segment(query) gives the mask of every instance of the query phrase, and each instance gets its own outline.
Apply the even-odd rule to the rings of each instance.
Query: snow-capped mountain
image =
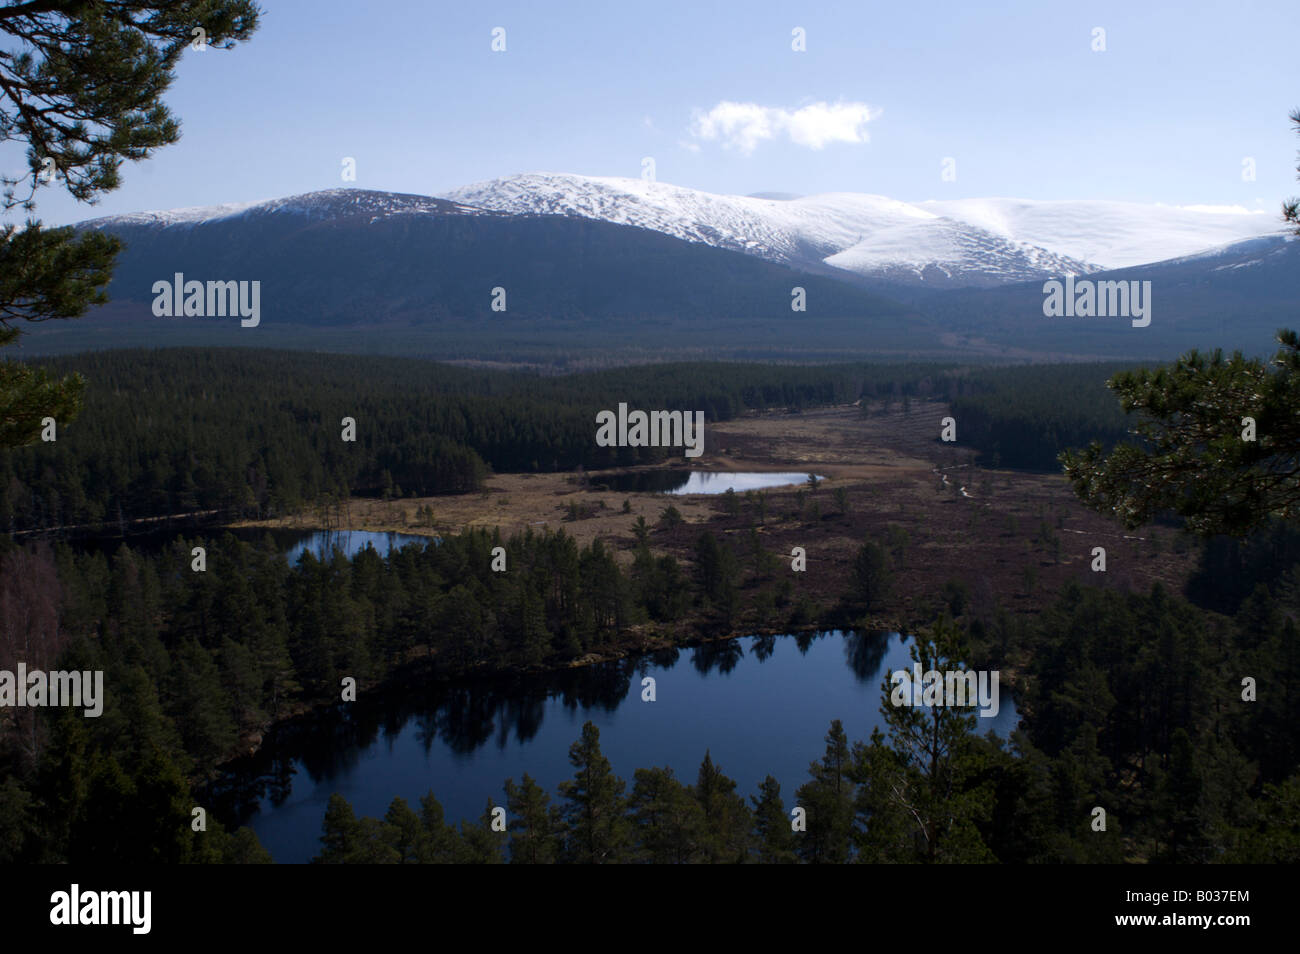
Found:
[[[239,217],[250,219],[278,214],[296,217],[303,221],[324,221],[364,217],[373,221],[396,215],[492,214],[487,210],[470,207],[448,200],[421,195],[348,188],[337,188],[268,200],[141,212],[95,218],[78,224],[80,228],[100,229],[118,227],[130,227],[202,225]]]
[[[549,214],[596,219],[655,230],[685,240],[743,252],[799,269],[830,267],[899,283],[985,286],[1032,279],[1043,275],[1093,271],[1097,266],[1038,248],[897,200],[870,194],[832,193],[788,199],[722,195],[639,179],[529,174],[467,186],[447,194],[447,198],[473,206],[515,214]]]
[[[262,328],[296,342],[329,341],[334,327],[415,328],[464,336],[474,354],[491,355],[489,326],[551,343],[606,336],[634,347],[656,347],[668,333],[701,348],[741,341],[768,357],[816,347],[820,356],[870,346],[907,354],[932,353],[934,348],[1018,349],[1018,353],[1164,355],[1207,344],[1253,348],[1293,321],[1300,297],[1300,243],[1273,234],[1272,215],[1108,203],[1042,203],[1001,199],[918,206],[877,196],[841,193],[806,197],[724,196],[639,180],[521,177],[455,191],[448,199],[345,188],[266,201],[105,217],[79,225],[115,233],[127,243],[113,274],[105,320],[143,319],[150,337],[169,327],[197,335],[193,322],[158,323],[152,312],[155,282],[179,273],[200,282],[252,279],[261,283]],[[1043,277],[1085,270],[1100,278],[1152,281],[1157,315],[1140,341],[1108,331],[1119,325],[1043,323]],[[1098,273],[1097,262],[1130,260],[1150,254],[1166,259]],[[509,290],[509,312],[494,311],[491,294],[499,286]],[[806,289],[806,311],[792,311],[792,288]],[[1248,237],[1205,249],[1236,230]]]
[[[113,233],[126,242],[108,291],[118,312],[150,316],[154,283],[178,273],[199,282],[245,279],[259,282],[265,324],[333,325],[396,322],[423,324],[471,319],[516,320],[532,322],[606,320],[779,320],[791,316],[791,288],[804,287],[812,314],[864,320],[912,315],[910,308],[842,280],[843,273],[815,275],[703,242],[689,242],[655,231],[583,217],[505,214],[445,199],[353,189],[336,189],[262,202],[105,217],[81,223],[80,227]],[[509,289],[507,311],[493,309],[493,288]]]
[[[996,198],[908,203],[876,195],[849,192],[794,197],[773,193],[749,196],[723,195],[640,179],[551,174],[527,174],[465,186],[441,198],[349,188],[334,189],[266,201],[113,216],[82,223],[91,228],[190,226],[232,219],[271,222],[379,221],[393,217],[432,215],[566,216],[647,229],[681,240],[739,252],[800,270],[861,277],[892,285],[922,288],[989,287],[1164,261],[1278,232],[1277,216],[1224,207],[1147,205],[1096,200],[1042,201]]]
[[[1152,262],[1277,231],[1276,216],[1236,209],[1097,201],[1037,201],[996,198],[908,203],[871,194],[833,193],[793,198],[719,195],[662,183],[636,179],[537,173],[492,180],[455,189],[445,197],[472,206],[509,213],[575,216],[649,228],[689,241],[737,250],[797,268],[826,266],[897,283],[958,286],[987,286]]]
[[[1095,263],[1106,269],[1117,269],[1173,259],[1280,231],[1277,210],[1252,212],[1238,206],[1176,206],[1100,200],[1028,200],[1005,198],[923,201],[919,207],[982,228],[1001,236],[1048,248],[1060,254]]]

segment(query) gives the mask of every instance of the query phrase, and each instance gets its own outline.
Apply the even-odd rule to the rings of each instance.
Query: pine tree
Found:
[[[256,28],[259,10],[250,0],[182,0],[142,3],[131,0],[111,0],[93,4],[16,3],[0,8],[0,31],[6,51],[4,83],[0,84],[0,141],[25,144],[28,173],[0,178],[2,211],[35,209],[34,196],[40,187],[56,182],[78,201],[91,202],[119,185],[119,167],[124,160],[140,160],[179,138],[179,125],[162,102],[182,53],[194,40],[193,29],[202,29],[209,45],[222,49],[247,38]],[[15,342],[21,332],[6,323],[17,318],[32,321],[78,317],[93,305],[102,304],[121,241],[100,231],[45,227],[31,219],[21,231],[14,224],[0,226],[0,349]],[[0,362],[0,448],[28,444],[40,435],[44,416],[64,425],[76,417],[85,384],[79,374],[53,380],[44,370]]]
[[[710,863],[743,863],[748,857],[748,839],[752,821],[743,797],[735,793],[736,783],[722,772],[711,759],[711,754],[707,751],[698,773],[694,794],[704,814],[704,841],[705,860]]]
[[[460,839],[456,857],[457,864],[502,864],[505,860],[504,855],[507,842],[506,832],[493,830],[493,815],[494,803],[489,799],[483,814],[477,823],[462,822],[460,828]]]
[[[1178,863],[1203,863],[1209,860],[1209,851],[1203,806],[1204,785],[1190,736],[1185,729],[1179,728],[1173,734],[1167,768],[1154,781],[1158,838],[1157,860]]]
[[[706,839],[706,820],[703,810],[688,787],[677,780],[670,768],[636,769],[634,785],[629,804],[641,861],[659,864],[684,864],[701,860],[701,845]]]
[[[419,842],[419,861],[423,864],[442,864],[454,862],[457,850],[458,840],[456,831],[446,824],[444,810],[432,791],[421,798],[420,820],[425,835]]]
[[[359,852],[363,835],[362,826],[356,817],[350,804],[337,792],[330,797],[324,818],[321,840],[323,847],[321,853],[313,859],[313,863],[326,864],[340,864],[353,862]]]
[[[524,773],[521,784],[516,786],[512,778],[506,781],[507,806],[510,818],[510,862],[516,864],[554,864],[558,858],[560,845],[558,836],[559,822],[557,810],[551,806],[549,794],[528,774]]]
[[[855,557],[852,569],[856,597],[870,610],[877,610],[883,601],[888,598],[892,583],[892,574],[888,552],[873,541],[867,541],[859,549]]]
[[[795,847],[797,836],[791,826],[791,816],[786,811],[781,797],[779,782],[769,774],[761,784],[758,796],[750,796],[753,803],[754,833],[758,862],[768,864],[788,864],[797,862]]]
[[[418,864],[421,859],[422,849],[427,836],[419,817],[404,799],[395,797],[385,815],[385,837],[388,844],[397,855],[401,864]]]
[[[796,794],[797,804],[806,810],[807,831],[798,837],[796,844],[802,858],[811,863],[843,863],[849,859],[850,835],[854,812],[855,787],[850,777],[851,762],[848,741],[840,720],[833,720],[825,737],[826,749],[822,759],[810,765],[811,781],[800,787]]]
[[[1139,414],[1133,432],[1140,443],[1118,445],[1107,455],[1096,442],[1084,451],[1063,453],[1060,459],[1077,495],[1090,507],[1118,518],[1130,529],[1147,522],[1162,510],[1172,510],[1186,518],[1189,529],[1207,536],[1218,533],[1245,534],[1274,517],[1292,520],[1300,515],[1300,478],[1294,466],[1300,450],[1300,419],[1293,410],[1300,404],[1300,336],[1286,329],[1277,335],[1281,346],[1269,366],[1236,352],[1228,358],[1219,350],[1207,355],[1192,351],[1168,367],[1119,373],[1108,382],[1125,412]],[[1244,440],[1242,418],[1254,419],[1255,440]]]
[[[573,780],[561,783],[560,791],[565,803],[562,813],[565,827],[564,854],[568,862],[596,864],[625,861],[629,838],[628,823],[624,816],[624,800],[625,782],[613,773],[610,764],[600,751],[599,730],[590,720],[583,727],[581,738],[570,747],[569,759],[576,772]]]
[[[860,860],[874,862],[972,862],[993,860],[976,824],[988,819],[992,806],[992,787],[980,777],[985,764],[975,743],[973,700],[966,706],[892,704],[892,680],[888,676],[883,683],[881,712],[888,730],[888,737],[876,728],[868,745],[855,745],[851,779],[859,785],[857,840]],[[924,672],[960,669],[964,653],[958,628],[945,616],[927,633],[913,638],[909,656]],[[809,810],[809,831],[813,829],[813,810]]]

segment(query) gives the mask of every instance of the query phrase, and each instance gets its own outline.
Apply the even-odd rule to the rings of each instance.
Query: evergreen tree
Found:
[[[1173,736],[1168,768],[1156,774],[1152,781],[1155,792],[1158,843],[1154,860],[1178,863],[1203,863],[1208,860],[1209,848],[1203,807],[1204,785],[1190,736],[1184,728],[1178,728]]]
[[[1216,533],[1242,534],[1261,526],[1271,515],[1290,520],[1300,516],[1300,477],[1294,465],[1300,452],[1300,422],[1293,410],[1300,402],[1300,336],[1286,329],[1277,335],[1281,346],[1270,366],[1237,352],[1226,358],[1219,349],[1208,356],[1194,350],[1168,367],[1119,373],[1108,382],[1126,413],[1138,412],[1134,433],[1140,443],[1119,445],[1108,456],[1096,441],[1086,451],[1062,453],[1061,460],[1077,495],[1092,508],[1116,517],[1131,529],[1148,522],[1160,511],[1172,510],[1185,518],[1190,529],[1207,536]],[[1255,440],[1243,440],[1243,418],[1255,420]]]
[[[874,541],[867,541],[859,549],[855,557],[852,568],[856,598],[870,610],[878,610],[883,602],[888,598],[892,584],[892,575],[889,556],[886,550]]]
[[[811,863],[843,863],[848,860],[851,845],[850,836],[854,813],[855,787],[850,777],[851,755],[847,737],[839,720],[833,720],[825,738],[826,749],[822,759],[810,765],[811,780],[796,792],[796,803],[806,811],[807,831],[797,836],[797,850],[802,858]]]
[[[559,826],[558,811],[550,805],[550,795],[525,772],[518,787],[512,779],[506,780],[507,808],[511,819],[510,862],[516,864],[551,864],[557,861],[560,845],[558,834]]]
[[[395,853],[402,864],[416,864],[420,863],[427,836],[419,817],[404,799],[395,797],[384,817],[386,842]]]
[[[455,859],[458,849],[458,837],[454,828],[445,823],[444,809],[431,790],[421,798],[420,821],[425,835],[419,842],[419,861],[423,864],[439,864],[452,863]]]
[[[703,846],[706,861],[710,863],[741,863],[747,860],[749,848],[748,842],[752,821],[743,797],[735,793],[736,782],[729,778],[714,764],[707,750],[698,773],[694,794],[702,809],[704,818],[704,833]]]
[[[493,802],[489,799],[483,814],[476,824],[462,822],[460,828],[460,840],[456,858],[457,864],[502,864],[505,860],[504,854],[507,842],[506,832],[493,830]]]
[[[689,788],[676,779],[670,768],[636,769],[633,790],[629,800],[630,813],[640,859],[654,864],[676,864],[693,863],[701,860],[701,845],[707,839],[705,814]]]
[[[326,864],[336,864],[351,863],[355,861],[362,848],[363,830],[350,804],[337,792],[330,797],[324,818],[321,840],[323,846],[321,852],[313,859],[313,863]]]
[[[40,187],[55,181],[78,201],[91,202],[119,185],[119,167],[124,160],[142,160],[179,137],[179,125],[161,101],[181,56],[194,39],[193,29],[203,29],[209,44],[222,49],[248,37],[256,27],[259,10],[250,0],[180,0],[176,2],[109,1],[93,4],[15,3],[0,9],[0,31],[6,48],[4,82],[0,84],[0,141],[25,144],[28,173],[0,178],[3,211],[35,208],[34,196]],[[21,231],[15,225],[0,226],[0,348],[12,344],[21,333],[6,321],[72,318],[107,300],[105,291],[121,241],[103,233],[66,228],[46,229],[31,219]],[[35,441],[47,415],[61,426],[76,417],[85,383],[77,374],[54,380],[43,370],[0,362],[0,449]]]
[[[965,862],[993,860],[978,827],[991,816],[993,790],[980,776],[985,765],[974,740],[974,699],[965,706],[893,704],[893,681],[887,677],[882,686],[882,712],[889,736],[874,728],[869,745],[855,745],[852,775],[858,785],[859,855],[862,861],[925,862]],[[913,638],[910,657],[924,672],[962,669],[963,650],[956,626],[944,616],[927,634]],[[809,827],[812,832],[813,813],[810,809]]]
[[[791,827],[791,816],[786,812],[780,793],[780,784],[769,774],[761,784],[758,796],[750,796],[753,803],[754,835],[758,862],[768,864],[787,864],[796,862],[795,844],[798,837]]]
[[[560,790],[565,802],[562,812],[564,823],[564,856],[567,861],[587,864],[616,863],[625,860],[629,839],[628,823],[624,815],[624,800],[625,782],[614,774],[608,761],[601,752],[599,744],[599,729],[589,720],[583,727],[581,738],[570,747],[569,760],[575,771],[574,780],[561,783]]]

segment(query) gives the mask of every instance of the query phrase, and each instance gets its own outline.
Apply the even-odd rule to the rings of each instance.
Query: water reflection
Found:
[[[591,477],[592,489],[616,492],[719,495],[730,489],[737,493],[807,483],[809,476],[807,472],[731,472],[652,470]]]
[[[729,674],[744,656],[744,651],[738,639],[720,642],[704,643],[694,649],[691,661],[696,671],[706,675],[715,670],[722,674]]]
[[[296,564],[304,552],[311,552],[319,561],[327,560],[335,549],[342,551],[345,556],[352,558],[368,547],[373,547],[381,557],[408,544],[424,546],[430,543],[439,544],[441,537],[427,537],[401,533],[351,530],[335,531],[318,531],[300,534],[283,552],[291,565]]]
[[[867,683],[874,681],[878,683],[881,676],[882,664],[892,638],[899,636],[895,633],[856,631],[846,634],[844,647],[846,662],[860,682]]]
[[[413,801],[433,789],[451,822],[480,815],[484,797],[496,796],[504,779],[527,771],[550,792],[571,772],[566,752],[588,718],[601,728],[603,749],[617,771],[629,779],[634,768],[668,764],[682,777],[693,778],[706,747],[747,795],[770,772],[790,791],[803,782],[809,760],[819,757],[829,720],[840,717],[851,738],[866,739],[880,720],[881,686],[887,670],[909,665],[906,647],[898,633],[824,632],[715,642],[557,672],[431,686],[415,681],[382,693],[363,693],[359,701],[287,724],[271,734],[260,753],[240,761],[207,795],[223,820],[251,824],[277,861],[306,861],[317,851],[325,800],[337,790],[352,802],[358,814],[382,815],[394,795]],[[1004,698],[1002,712],[989,726],[1004,736],[1016,725],[1014,706]],[[657,678],[656,702],[642,702],[640,680],[647,674]]]

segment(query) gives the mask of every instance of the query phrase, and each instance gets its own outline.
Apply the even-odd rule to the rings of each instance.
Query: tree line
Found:
[[[690,619],[707,628],[733,621],[739,604],[767,605],[772,626],[792,625],[799,606],[771,598],[781,585],[706,530],[697,536],[691,564],[651,552],[643,540],[626,568],[600,542],[581,547],[563,532],[499,536],[477,530],[428,545],[320,559],[308,553],[292,568],[270,541],[182,540],[154,555],[121,548],[113,557],[61,547],[11,547],[0,559],[0,668],[103,669],[107,691],[103,716],[92,720],[67,710],[5,709],[0,843],[5,860],[255,861],[262,853],[249,832],[192,833],[188,818],[204,779],[277,720],[313,704],[338,702],[343,676],[370,687],[413,665],[442,676],[555,663],[612,645],[647,622],[688,641]],[[972,719],[934,726],[909,721],[921,711],[884,709],[890,733],[852,746],[836,740],[809,788],[784,805],[771,790],[748,808],[722,777],[715,800],[657,770],[632,778],[631,795],[614,800],[632,833],[615,837],[609,858],[624,860],[770,860],[756,841],[760,815],[782,845],[794,804],[807,810],[807,827],[792,847],[798,859],[896,861],[1295,860],[1299,850],[1289,813],[1300,790],[1300,753],[1291,728],[1300,715],[1300,662],[1294,651],[1300,599],[1293,568],[1242,601],[1234,617],[1208,612],[1158,588],[1144,595],[1072,585],[1037,619],[949,601],[961,625],[940,623],[921,641],[934,659],[963,659],[1012,673],[1024,730],[1005,741],[975,735]],[[844,600],[849,607],[871,606],[886,579],[870,541],[860,549]],[[389,858],[390,829],[357,821],[368,834],[331,858]],[[536,829],[539,857],[581,858],[562,828]],[[425,834],[453,852],[431,849],[428,859],[467,859],[435,824]],[[663,846],[644,818],[663,816],[684,825]],[[468,826],[480,847],[502,845],[489,820]],[[941,764],[925,753],[925,741],[938,737],[949,754]],[[694,800],[706,818],[730,818],[720,830],[708,821],[699,840]],[[494,546],[505,547],[509,572],[490,570]],[[205,545],[208,570],[192,571],[192,546]],[[1095,806],[1108,812],[1107,834],[1090,829]],[[336,821],[350,832],[346,810],[335,804]],[[1253,679],[1253,702],[1242,698],[1245,677]]]
[[[1129,366],[1120,364],[1063,364],[972,370],[967,376],[949,381],[950,410],[957,422],[958,444],[978,449],[982,465],[1041,471],[1059,471],[1058,455],[1069,448],[1085,446],[1093,441],[1110,448],[1129,434],[1125,416],[1105,384],[1111,376]]]
[[[650,551],[647,531],[626,568],[600,539],[582,547],[564,531],[510,535],[476,529],[423,545],[411,544],[382,557],[370,547],[349,558],[338,549],[322,560],[308,551],[291,567],[269,535],[255,544],[234,538],[177,540],[155,553],[120,547],[114,554],[46,544],[0,547],[0,668],[103,670],[106,697],[102,716],[92,719],[45,709],[5,708],[0,726],[0,765],[10,798],[0,813],[0,856],[13,860],[100,858],[95,838],[72,837],[72,826],[109,809],[100,799],[118,799],[124,789],[159,787],[177,804],[270,726],[309,707],[339,703],[344,678],[368,689],[413,666],[432,678],[550,666],[616,645],[647,624],[680,643],[700,626],[729,625],[743,584],[772,625],[785,625],[797,609],[771,574],[748,573],[729,546],[703,531],[696,549],[712,556],[702,569]],[[188,834],[147,850],[189,858]],[[497,546],[503,549],[506,572],[492,571]],[[194,547],[203,547],[204,571],[194,570]]]
[[[450,825],[433,791],[421,798],[418,811],[396,797],[383,818],[358,818],[347,801],[335,793],[324,815],[318,863],[1111,863],[1139,860],[1160,863],[1300,862],[1300,835],[1293,820],[1300,801],[1300,750],[1289,727],[1300,714],[1300,663],[1295,652],[1297,604],[1265,600],[1223,626],[1159,587],[1140,595],[1071,585],[1043,618],[970,619],[961,627],[945,616],[911,643],[912,660],[937,670],[991,652],[1024,668],[1015,688],[1023,725],[1006,740],[977,733],[974,713],[957,707],[916,708],[891,706],[888,676],[882,685],[883,730],[851,745],[838,719],[830,724],[823,751],[789,801],[769,774],[747,800],[707,751],[692,785],[666,767],[635,769],[630,787],[601,753],[597,726],[588,722],[568,753],[574,776],[552,796],[527,775],[504,782],[504,798],[488,798],[480,818]],[[1243,700],[1239,672],[1258,673],[1257,702]]]
[[[0,452],[0,528],[8,532],[79,527],[91,532],[124,531],[137,520],[203,512],[214,518],[265,518],[294,512],[323,498],[354,494],[404,496],[461,493],[479,489],[488,472],[531,472],[628,466],[663,459],[675,450],[655,447],[599,447],[594,440],[596,412],[626,402],[630,408],[703,411],[708,422],[724,421],[748,410],[777,407],[793,409],[851,401],[877,393],[932,394],[941,387],[942,368],[923,365],[770,366],[711,363],[660,365],[560,376],[474,370],[402,358],[352,357],[237,349],[102,352],[46,361],[32,366],[52,380],[78,380],[84,388],[84,410],[72,420],[56,420],[55,439]],[[355,442],[343,440],[343,418],[355,420]]]

